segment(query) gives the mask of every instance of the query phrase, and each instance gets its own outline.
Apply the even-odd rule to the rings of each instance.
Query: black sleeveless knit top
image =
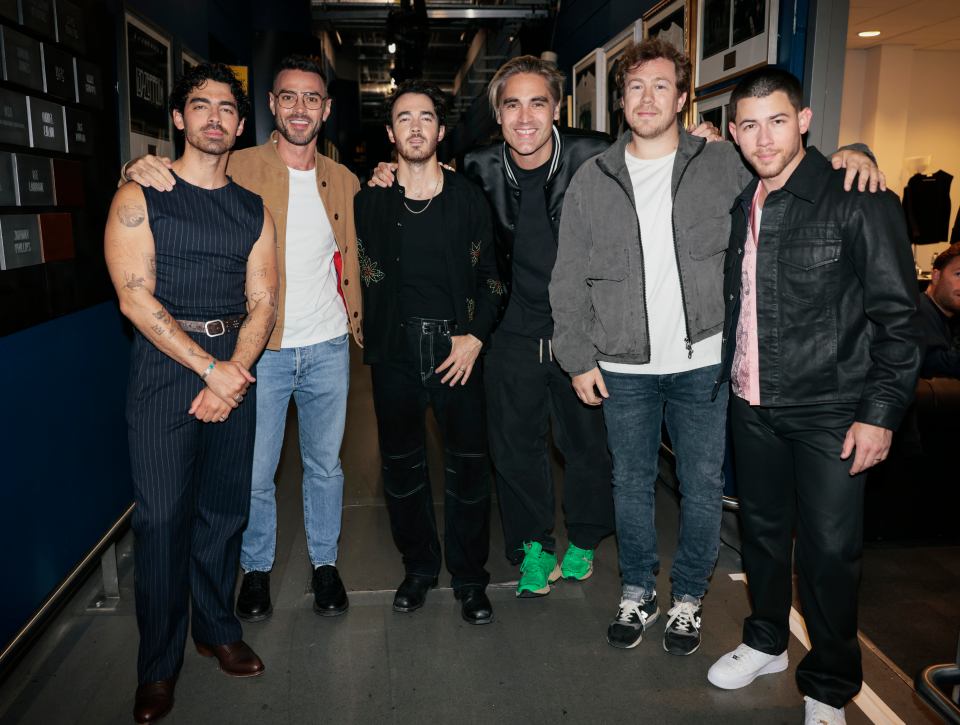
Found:
[[[246,313],[245,285],[247,260],[254,244],[261,235],[264,221],[264,210],[262,198],[231,181],[222,188],[208,190],[190,184],[177,176],[177,182],[171,192],[160,192],[150,188],[143,188],[155,244],[156,280],[154,295],[175,318],[201,321]]]

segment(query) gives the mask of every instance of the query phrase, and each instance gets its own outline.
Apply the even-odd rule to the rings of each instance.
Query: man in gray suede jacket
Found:
[[[679,542],[672,570],[672,599],[662,645],[669,654],[690,655],[700,645],[701,603],[718,554],[723,482],[721,470],[726,446],[727,386],[712,396],[720,369],[723,317],[723,262],[731,227],[730,209],[738,193],[753,177],[732,144],[691,137],[676,121],[688,97],[690,60],[668,43],[651,38],[626,50],[616,73],[629,131],[607,151],[582,165],[567,190],[561,221],[558,255],[549,290],[555,325],[554,354],[572,378],[575,392],[586,405],[602,405],[613,463],[614,498],[623,588],[618,611],[606,633],[612,647],[633,648],[660,614],[655,589],[659,566],[654,518],[654,486],[657,475],[661,426],[665,421],[676,458],[682,497]],[[834,159],[835,166],[866,164],[866,170],[877,171],[867,157],[847,150]]]

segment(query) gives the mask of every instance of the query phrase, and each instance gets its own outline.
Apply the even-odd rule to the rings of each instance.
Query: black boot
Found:
[[[272,615],[272,608],[269,587],[269,573],[258,571],[245,572],[236,605],[236,614],[238,618],[247,622],[257,622],[266,620]]]
[[[348,605],[348,598],[343,584],[336,567],[331,564],[314,568],[312,583],[314,595],[314,603],[313,608],[316,613],[322,616],[336,616],[346,612]]]

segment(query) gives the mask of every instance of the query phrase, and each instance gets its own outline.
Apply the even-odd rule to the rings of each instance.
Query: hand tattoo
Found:
[[[127,227],[132,228],[136,227],[143,223],[146,217],[146,211],[142,204],[121,204],[117,212],[119,218],[122,224]]]

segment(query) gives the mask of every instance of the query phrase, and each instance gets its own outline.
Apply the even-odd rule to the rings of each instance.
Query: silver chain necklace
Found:
[[[443,179],[443,173],[440,169],[440,174],[436,185],[432,195],[425,206],[418,211],[415,211],[408,206],[406,202],[406,197],[404,197],[403,204],[407,211],[416,215],[421,214],[426,211],[439,191],[440,185]]]

